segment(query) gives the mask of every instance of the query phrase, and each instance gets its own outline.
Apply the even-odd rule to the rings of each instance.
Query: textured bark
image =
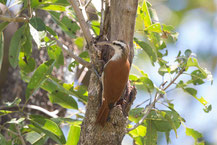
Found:
[[[118,105],[113,108],[110,113],[108,122],[106,123],[104,127],[95,124],[96,118],[100,104],[101,106],[102,88],[101,83],[97,77],[93,72],[90,78],[90,82],[88,90],[89,95],[88,98],[88,103],[86,109],[85,117],[82,124],[81,129],[81,133],[79,143],[79,145],[120,145],[126,132],[126,127],[128,119],[127,116],[136,94],[136,89],[128,83],[124,93],[123,98]],[[104,24],[103,33],[99,39],[103,39],[107,38],[112,41],[113,40],[123,40],[129,44],[130,48],[130,54],[129,59],[132,64],[133,54],[133,38],[135,22],[137,8],[138,4],[138,0],[111,0],[110,5],[105,12]],[[97,69],[100,74],[103,67],[102,63],[99,63],[99,60],[108,60],[107,55],[103,55],[111,52],[104,48],[101,53],[94,48],[89,48],[92,62]]]

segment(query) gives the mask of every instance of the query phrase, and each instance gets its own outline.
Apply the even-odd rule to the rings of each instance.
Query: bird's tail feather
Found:
[[[107,104],[103,101],[103,103],[100,108],[97,116],[96,123],[97,124],[101,124],[99,125],[104,126],[108,118],[110,110]]]

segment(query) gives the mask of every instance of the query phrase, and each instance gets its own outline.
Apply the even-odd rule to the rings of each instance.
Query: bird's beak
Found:
[[[107,45],[111,46],[112,44],[112,42],[106,41],[100,41],[102,42],[97,42],[96,45],[100,46]]]

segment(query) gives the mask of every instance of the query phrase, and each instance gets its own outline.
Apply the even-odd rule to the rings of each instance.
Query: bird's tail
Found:
[[[107,102],[106,104],[104,100],[99,110],[96,121],[96,124],[101,124],[99,125],[104,126],[108,118],[110,110],[108,104],[107,106]]]

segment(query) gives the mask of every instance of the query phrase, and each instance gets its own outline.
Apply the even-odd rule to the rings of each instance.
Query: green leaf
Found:
[[[45,144],[46,136],[44,133],[41,134],[34,131],[32,131],[28,133],[25,135],[26,142],[27,140],[30,144],[35,145],[41,145]]]
[[[13,100],[15,101],[10,102],[6,102],[5,105],[9,107],[17,105],[19,105],[19,104],[21,101],[21,99],[17,97]]]
[[[193,57],[189,57],[187,63],[187,67],[193,67],[191,66],[198,67],[199,66],[198,63],[197,59]]]
[[[208,103],[203,97],[199,98],[195,95],[197,95],[197,90],[193,88],[183,88],[184,91],[191,95],[196,99],[202,104],[206,107],[205,108],[204,110],[206,113],[205,109],[206,111],[207,106],[206,106]],[[207,109],[207,111],[208,111],[208,110]]]
[[[203,137],[202,134],[197,131],[193,129],[189,128],[186,127],[186,135],[188,136],[192,136],[195,140],[199,139]]]
[[[58,124],[65,123],[76,125],[80,125],[82,122],[78,120],[70,118],[59,117],[57,118],[51,118],[51,120]]]
[[[13,124],[21,124],[24,120],[25,122],[25,118],[21,118],[17,119],[18,118],[12,118],[11,120],[6,123]]]
[[[58,68],[62,65],[64,64],[64,57],[62,51],[62,49],[56,45],[51,45],[53,46],[47,47],[47,52],[50,59],[54,59],[55,61],[55,66]]]
[[[174,111],[160,110],[161,111],[156,110],[156,111],[154,110],[150,112],[147,118],[149,120],[153,120],[153,123],[157,131],[164,132],[168,132],[172,130],[172,128],[175,132],[175,133],[177,137],[177,131],[176,131],[180,126],[181,122],[180,121],[180,117],[178,113]]]
[[[152,23],[149,11],[147,4],[146,0],[145,2],[144,0],[142,7],[142,8],[144,15],[144,21],[145,27],[149,27]]]
[[[167,144],[170,144],[171,142],[170,136],[170,132],[165,132],[165,133]]]
[[[141,6],[138,6],[137,13],[136,21],[135,26],[135,30],[138,31],[143,31],[145,29],[144,18],[144,14]]]
[[[51,27],[46,26],[47,33],[48,31],[51,35],[56,36],[57,36],[55,31],[50,28]]]
[[[60,105],[65,108],[72,109],[78,109],[78,107],[77,103],[74,99],[74,98],[65,93],[61,92],[60,93],[57,89],[56,91],[52,92],[49,96],[50,101],[53,103],[59,104]]]
[[[30,19],[30,24],[38,31],[46,31],[46,26],[41,18],[35,17],[34,17]]]
[[[28,85],[27,84],[26,95],[25,93],[26,97],[26,100],[28,100],[30,96],[31,95],[38,89],[43,82],[47,79],[46,76],[50,74],[52,72],[53,66],[55,62],[55,61],[51,59],[51,60],[48,61],[40,65],[36,70],[31,78],[31,79]]]
[[[182,81],[184,80],[180,80],[178,84],[177,83],[176,88],[183,88],[187,86],[187,84]]]
[[[148,90],[147,91],[150,93],[153,92],[154,88],[155,88],[153,83],[151,79],[149,78],[147,73],[143,73],[145,72],[143,71],[139,68],[137,66],[133,65],[133,67],[139,71],[142,75],[142,77],[138,77],[134,75],[132,75],[131,74],[130,79],[134,79],[133,81],[135,85],[143,87],[141,88],[144,89],[144,88]]]
[[[30,120],[32,124],[36,129],[37,127],[37,132],[40,131],[46,134],[47,135],[59,144],[65,144],[66,142],[64,135],[60,127],[54,122],[44,117],[37,115],[31,115],[30,118]],[[31,128],[32,128],[31,124],[30,127]]]
[[[162,115],[167,122],[169,131],[168,129],[168,131],[163,131],[165,132],[169,132],[171,128],[172,129],[173,129],[176,135],[176,137],[178,137],[177,133],[177,129],[178,129],[181,123],[179,119],[180,118],[178,114],[176,112],[172,111],[160,111],[161,117]],[[166,127],[166,126],[167,125],[163,126]]]
[[[26,56],[31,56],[32,54],[32,37],[30,31],[29,25],[26,25],[26,27],[24,31],[25,39],[26,40],[24,44],[22,45],[21,50],[21,51],[25,53]]]
[[[133,130],[128,133],[131,137],[135,140],[136,144],[140,145],[144,145],[146,141],[145,139],[147,138],[143,137],[146,135],[146,127],[142,125],[139,126]],[[128,127],[129,128],[130,128],[133,126],[129,124]]]
[[[0,110],[0,116],[3,116],[14,112],[15,111],[4,110]]]
[[[137,40],[139,39],[134,38],[134,41],[147,53],[151,60],[153,66],[154,64],[155,61],[156,63],[157,58],[153,48],[147,43],[143,41]]]
[[[48,11],[57,11],[62,12],[66,11],[66,7],[65,6],[57,5],[53,5],[49,4],[51,5],[43,5],[38,8]]]
[[[77,88],[73,88],[70,84],[63,84],[63,87],[67,89],[73,93],[75,97],[79,99],[81,101],[86,104],[87,103],[87,99],[88,95],[87,88],[86,87],[81,85],[76,87]]]
[[[176,72],[176,70],[180,67],[177,65],[172,65],[168,66],[164,65],[160,67],[158,71],[160,75],[164,75],[165,73],[174,74],[172,73]]]
[[[7,142],[5,138],[1,133],[0,136],[0,144],[3,145],[7,145]]]
[[[206,77],[200,70],[196,70],[191,73],[191,78],[193,79],[191,79],[193,84],[196,85],[200,85],[204,83],[203,79],[206,79]]]
[[[204,112],[209,113],[212,109],[212,105],[207,106],[209,107],[205,106],[206,107],[202,110],[204,110]]]
[[[176,33],[175,28],[173,26],[169,25],[162,24],[163,30],[164,31],[170,33]]]
[[[205,106],[209,103],[202,97],[197,99],[201,104],[203,104]]]
[[[197,94],[197,90],[193,88],[186,88],[183,90],[193,96],[196,96]]]
[[[15,68],[17,66],[19,59],[18,61],[19,56],[20,48],[21,50],[22,41],[24,41],[24,37],[25,38],[23,34],[24,28],[25,28],[24,26],[26,25],[24,25],[15,32],[10,42],[9,53],[9,61],[12,67]]]
[[[192,51],[189,49],[185,50],[184,54],[185,52],[185,57],[188,58],[192,55]],[[180,53],[181,55],[181,52]]]
[[[45,5],[45,7],[51,5],[57,5],[64,6],[68,6],[69,4],[67,0],[40,0],[42,1],[36,0],[32,0],[31,3],[31,7],[34,8],[43,8]],[[27,3],[24,3],[25,7],[27,7]]]
[[[1,73],[2,61],[3,63],[4,49],[4,36],[2,31],[1,33],[0,36],[1,34],[0,39],[0,71]]]
[[[143,110],[145,109],[143,108],[133,108],[135,109],[131,109],[129,113],[129,120],[134,122],[137,123],[140,121],[144,114]]]
[[[84,47],[84,38],[82,37],[77,37],[74,42],[80,50],[81,49]]]
[[[165,34],[168,41],[169,39],[169,42],[173,42],[177,41],[179,33],[176,32],[174,27],[170,25],[168,25],[162,24],[162,29],[163,27],[164,36]]]
[[[212,74],[205,68],[200,67],[200,65],[198,63],[197,59],[193,57],[189,57],[187,61],[187,66],[186,64],[187,68],[185,69],[188,69],[188,67],[197,67],[201,72],[203,76],[204,74],[204,77],[208,80],[212,82],[213,80]]]
[[[140,125],[138,127],[128,133],[134,138],[140,136],[144,137],[146,135],[147,131],[146,129],[148,128],[144,127],[146,126]]]
[[[71,94],[70,91],[69,91],[62,86],[63,85],[59,83],[57,79],[56,81],[55,78],[54,78],[50,76],[49,75],[49,79],[48,79],[44,82],[43,83],[41,86],[41,88],[49,92],[50,93],[55,92],[53,91],[57,90],[61,92],[68,93],[66,94]]]
[[[76,125],[71,125],[70,128],[68,135],[68,136],[67,140],[66,145],[77,145],[79,140],[80,136],[81,127]]]
[[[97,34],[97,37],[100,33],[100,22],[98,21],[91,21],[91,25],[93,30],[96,36]]]
[[[82,100],[83,103],[86,103],[87,101],[87,95],[88,97],[87,89],[82,87],[81,85],[76,92],[76,89],[75,91],[73,85],[69,84],[63,84],[63,85],[59,83],[55,80],[52,78],[50,78],[46,80],[41,86],[41,88],[49,92],[50,93],[55,92],[53,91],[57,90],[64,93],[75,96],[76,97],[80,100]]]
[[[81,28],[77,25],[77,23],[65,16],[63,16],[60,20],[60,13],[55,12],[51,11],[48,13],[50,13],[53,19],[64,32],[72,38],[75,38],[75,35],[77,31],[78,30]]]
[[[42,42],[42,38],[43,40],[46,36],[46,31],[45,30],[41,31],[36,30],[36,28],[35,27],[37,27],[39,29],[37,25],[35,24],[36,25],[34,28],[31,24],[29,24],[30,30],[30,32],[34,40],[38,47],[39,48],[44,45],[42,45],[43,43]],[[40,29],[42,29],[41,27]]]
[[[80,57],[85,60],[85,61],[90,62],[90,59],[88,51],[83,51],[83,52],[79,54],[79,58]]]
[[[142,82],[144,87],[146,88],[149,93],[153,92],[155,87],[154,86],[153,82],[152,81],[152,80],[147,77],[140,77],[139,80],[140,81]]]
[[[146,28],[145,31],[154,32],[161,33],[162,32],[160,23],[157,23],[153,24]]]
[[[147,137],[146,144],[149,145],[157,145],[157,131],[154,125],[152,120],[148,120],[146,121],[147,123],[147,130],[146,139]]]
[[[135,82],[140,78],[136,75],[132,74],[129,75],[129,80]]]
[[[6,27],[9,23],[10,22],[3,22],[1,23],[0,24],[0,32],[2,32]]]
[[[30,56],[26,56],[23,52],[20,52],[19,59],[19,65],[20,69],[26,73],[30,73],[30,72],[34,71],[36,64],[35,60],[31,57]]]
[[[135,141],[136,145],[147,145],[145,144],[146,142],[146,138],[144,137],[139,136],[132,139],[136,140]]]

